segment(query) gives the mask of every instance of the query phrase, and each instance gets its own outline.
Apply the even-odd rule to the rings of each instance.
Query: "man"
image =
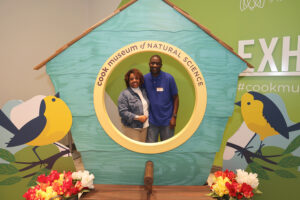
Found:
[[[162,63],[162,58],[158,55],[153,55],[150,59],[149,64],[150,72],[144,76],[144,83],[148,98],[150,103],[149,116],[149,126],[147,136],[147,142],[151,143],[158,142],[159,133],[161,141],[171,138],[174,134],[174,130],[176,125],[176,121],[177,113],[179,105],[179,100],[177,87],[173,76],[165,72],[161,71]]]

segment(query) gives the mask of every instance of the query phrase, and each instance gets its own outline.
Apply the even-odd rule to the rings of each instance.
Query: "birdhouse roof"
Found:
[[[84,37],[96,28],[98,27],[116,15],[136,2],[138,1],[136,0],[131,0],[131,1],[117,9],[110,15],[102,20],[96,23],[96,24],[89,28],[81,34],[66,44],[64,45],[56,51],[49,57],[33,68],[37,70],[41,68],[58,55],[64,51],[79,40]],[[207,34],[214,39],[229,51],[246,63],[249,68],[254,68],[253,66],[241,57],[234,51],[232,47],[231,47],[223,41],[213,34],[212,35],[211,31],[204,26],[200,24],[197,20],[193,19],[189,14],[184,11],[168,0],[161,0],[163,1],[168,5],[178,12],[183,16],[196,25],[201,29]]]

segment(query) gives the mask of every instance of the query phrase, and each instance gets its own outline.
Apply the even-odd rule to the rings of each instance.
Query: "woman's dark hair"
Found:
[[[142,86],[140,85],[144,84],[144,79],[143,75],[138,69],[134,68],[132,69],[131,69],[125,74],[125,78],[124,79],[127,87],[129,87],[129,80],[130,74],[134,74],[135,76],[139,78],[140,82],[139,86]]]

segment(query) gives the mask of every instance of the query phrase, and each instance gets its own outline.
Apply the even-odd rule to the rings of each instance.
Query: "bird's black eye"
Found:
[[[247,105],[250,105],[252,103],[248,102],[247,101]]]
[[[52,101],[55,102],[57,100],[54,98],[52,98]]]

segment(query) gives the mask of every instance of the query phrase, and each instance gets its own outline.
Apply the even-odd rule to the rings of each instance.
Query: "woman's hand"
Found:
[[[143,123],[148,119],[148,117],[144,115],[140,115],[142,116],[139,116],[135,119]]]

